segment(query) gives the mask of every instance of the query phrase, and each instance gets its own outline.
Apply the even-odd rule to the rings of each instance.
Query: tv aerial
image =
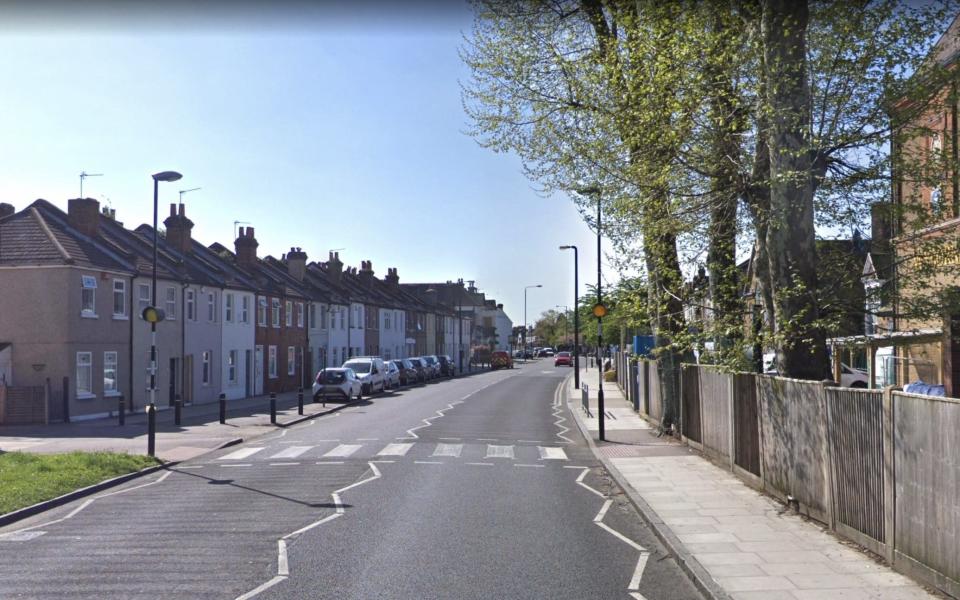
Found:
[[[94,177],[103,176],[103,173],[97,174],[98,173],[91,174],[83,171],[79,174],[80,182],[80,198],[83,198],[83,185],[85,178],[90,177]]]

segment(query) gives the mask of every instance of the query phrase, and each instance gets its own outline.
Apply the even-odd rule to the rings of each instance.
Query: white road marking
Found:
[[[455,437],[440,437],[437,439],[441,440],[452,441],[458,441],[462,439],[463,438]]]
[[[15,542],[24,541],[28,541],[44,535],[46,531],[25,531],[21,530],[3,534],[0,534],[0,541],[11,541]]]
[[[229,464],[225,464],[219,465],[222,467],[248,467],[252,466],[252,463],[227,463]]]
[[[391,443],[384,447],[377,455],[380,456],[404,456],[413,447],[413,443]]]
[[[204,467],[204,465],[183,465],[175,467],[175,470],[190,469],[199,469]]]
[[[485,458],[503,458],[514,459],[514,447],[511,445],[493,445],[487,444],[487,452]]]
[[[348,457],[354,453],[362,447],[362,445],[341,444],[321,456],[326,457]]]
[[[218,460],[237,460],[247,458],[265,449],[262,447],[249,447],[240,449],[218,458]]]
[[[319,440],[314,440],[317,442],[334,442],[338,443],[342,440],[338,439],[321,439]]]
[[[497,438],[477,438],[477,441],[484,441],[491,442],[499,441],[499,439]]]
[[[289,567],[287,554],[286,543],[284,539],[278,539],[278,576],[289,576]]]
[[[541,460],[567,460],[568,458],[563,448],[557,447],[548,447],[538,446]]]
[[[610,506],[611,506],[613,501],[608,498],[604,503],[599,513],[594,517],[594,522],[602,522],[603,519]]]
[[[342,461],[320,461],[315,463],[315,464],[320,465],[341,465],[346,464]]]
[[[454,406],[462,402],[458,401],[452,403],[448,403],[446,408],[437,410],[435,416],[426,418],[421,420],[423,424],[411,428],[407,430],[408,438],[396,438],[399,439],[419,439],[419,436],[414,431],[433,425],[432,421],[445,416],[445,412],[454,408]]]
[[[631,593],[630,591],[630,596],[636,600],[647,600],[647,598],[642,594],[636,591],[632,591]]]
[[[518,443],[535,443],[539,444],[544,442],[540,440],[517,440]]]
[[[417,464],[444,464],[444,462],[442,461],[433,461],[419,460],[415,460],[414,463]]]
[[[606,496],[602,493],[586,484],[582,482],[584,478],[589,471],[589,468],[584,467],[583,471],[581,473],[576,480],[576,483],[591,492],[601,497],[602,498],[606,499]]]
[[[441,443],[436,446],[432,456],[443,456],[459,458],[464,444],[451,444]]]
[[[295,458],[314,447],[312,446],[290,446],[270,457],[272,459]]]
[[[467,462],[466,465],[477,466],[494,466],[494,463],[476,462]]]
[[[596,524],[630,546],[639,551],[645,551],[645,549],[641,546],[632,540],[601,522]]]
[[[514,467],[520,467],[539,468],[545,468],[545,465],[539,464],[514,464]]]
[[[293,466],[300,465],[300,463],[298,462],[278,462],[276,463],[269,463],[269,466]]]
[[[638,590],[640,582],[649,557],[649,552],[641,552],[633,576],[627,590]],[[642,599],[642,595],[634,595],[636,599],[638,596]]]
[[[588,467],[580,466],[566,465],[562,467],[564,468],[571,469],[588,469]]]
[[[357,438],[357,441],[379,441],[379,438]]]
[[[370,463],[387,464],[392,464],[396,462],[397,461],[391,460],[371,460]]]

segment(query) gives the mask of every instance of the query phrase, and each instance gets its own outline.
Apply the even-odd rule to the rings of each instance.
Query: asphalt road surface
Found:
[[[701,597],[590,452],[560,397],[561,382],[571,371],[539,360],[512,370],[484,373],[375,396],[364,404],[195,459],[127,484],[0,529],[0,598],[60,598],[573,599],[689,600]]]

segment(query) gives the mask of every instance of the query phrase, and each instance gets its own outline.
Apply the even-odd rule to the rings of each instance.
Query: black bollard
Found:
[[[271,424],[276,424],[277,420],[276,419],[276,393],[272,391],[269,395],[270,403],[270,420]]]
[[[304,412],[304,392],[302,386],[298,390],[298,414],[303,416]]]
[[[226,397],[224,392],[219,395],[219,420],[220,424],[226,424]]]
[[[146,410],[148,418],[148,445],[147,454],[152,457],[155,456],[155,446],[156,424],[156,411],[155,407],[152,403],[146,405]]]
[[[182,400],[178,394],[175,399],[174,408],[175,426],[181,426],[182,408]]]
[[[123,396],[119,396],[118,399],[118,422],[120,426],[125,426],[125,400]]]

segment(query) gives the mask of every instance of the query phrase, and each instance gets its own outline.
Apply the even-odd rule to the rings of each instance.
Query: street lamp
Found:
[[[523,340],[523,344],[524,360],[526,359],[527,345],[527,290],[533,288],[542,288],[542,284],[537,284],[535,285],[529,285],[524,288],[524,321]]]
[[[566,245],[558,247],[561,250],[573,249],[574,253],[574,375],[575,389],[580,389],[579,374],[579,312],[578,308],[579,304],[578,295],[578,248],[574,245]]]
[[[604,405],[603,380],[603,369],[602,362],[603,358],[602,319],[607,311],[602,302],[601,238],[602,208],[601,189],[595,185],[575,190],[580,194],[595,197],[597,204],[597,220],[596,224],[597,240],[597,300],[592,313],[597,317],[598,337],[597,349],[599,368],[598,407],[599,437],[601,441],[605,440]]]
[[[153,246],[151,306],[145,310],[144,318],[151,323],[150,385],[150,398],[148,408],[148,420],[155,422],[155,406],[157,362],[156,325],[164,317],[163,312],[156,308],[157,300],[158,226],[158,182],[173,182],[181,179],[183,175],[174,171],[164,171],[152,175],[153,183]],[[148,426],[148,455],[153,457],[155,449],[155,426]]]

